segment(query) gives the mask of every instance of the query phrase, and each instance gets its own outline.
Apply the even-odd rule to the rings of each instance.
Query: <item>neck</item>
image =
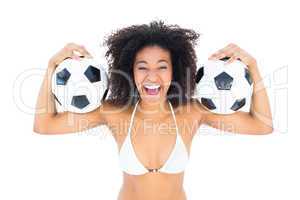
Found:
[[[141,114],[144,118],[147,117],[159,116],[163,116],[169,113],[170,112],[170,108],[168,100],[159,101],[153,102],[149,102],[141,100],[140,100],[138,104],[137,109]]]

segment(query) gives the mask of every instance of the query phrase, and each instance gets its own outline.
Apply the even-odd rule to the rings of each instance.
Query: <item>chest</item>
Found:
[[[129,137],[136,155],[139,159],[145,166],[150,168],[159,166],[163,164],[167,159],[170,155],[175,146],[176,141],[180,136],[189,154],[192,140],[194,134],[197,130],[198,126],[197,122],[193,120],[189,116],[177,114],[176,117],[176,124],[173,117],[171,116],[159,120],[153,119],[144,119],[134,118],[132,122],[131,129],[129,129],[130,125],[130,114],[115,122],[115,126],[110,128],[113,133],[116,142],[119,150],[120,150],[127,136]]]

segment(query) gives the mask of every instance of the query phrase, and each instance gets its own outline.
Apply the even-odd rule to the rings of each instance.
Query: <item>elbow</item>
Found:
[[[46,134],[47,132],[45,129],[34,126],[33,128],[33,132],[37,134]]]
[[[51,124],[53,124],[52,119],[51,117],[43,117],[35,116],[33,123],[33,125],[32,129],[34,133],[41,134],[51,134]]]
[[[263,134],[272,134],[274,132],[273,123],[271,119],[271,122],[267,123],[264,123],[262,126]]]
[[[44,125],[40,125],[39,123],[35,122],[33,126],[33,132],[39,134],[48,134],[49,131],[48,130],[46,126]]]
[[[265,126],[261,127],[259,131],[258,130],[259,134],[263,135],[272,134],[274,130],[273,127],[274,126]]]
[[[269,128],[263,130],[262,133],[262,134],[267,135],[268,134],[272,134],[273,132],[273,127],[269,127]]]
[[[270,134],[274,132],[273,126],[273,122],[272,119],[266,120],[262,121],[264,120],[258,119],[254,119],[253,127],[257,127],[255,129],[257,134],[265,135]]]

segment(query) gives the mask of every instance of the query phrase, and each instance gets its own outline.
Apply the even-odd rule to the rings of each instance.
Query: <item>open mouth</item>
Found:
[[[148,95],[155,95],[159,94],[161,88],[160,85],[144,85],[143,87]]]

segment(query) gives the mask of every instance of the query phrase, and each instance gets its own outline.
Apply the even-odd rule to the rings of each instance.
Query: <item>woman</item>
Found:
[[[155,21],[147,25],[136,25],[121,29],[106,38],[105,43],[108,47],[106,54],[109,63],[110,95],[99,108],[91,112],[83,114],[68,113],[56,113],[54,101],[50,86],[51,76],[57,65],[66,58],[71,57],[78,59],[77,52],[86,57],[91,56],[85,48],[74,43],[68,44],[60,51],[50,59],[47,72],[41,87],[37,103],[37,108],[48,108],[46,112],[35,114],[34,131],[43,134],[60,134],[81,131],[103,124],[109,127],[118,145],[120,166],[123,172],[124,180],[118,199],[123,200],[154,200],[185,200],[186,196],[183,187],[184,169],[187,163],[190,152],[189,152],[193,137],[201,124],[206,124],[219,129],[249,134],[266,134],[272,132],[272,119],[266,91],[261,83],[261,79],[255,59],[235,44],[230,44],[212,55],[209,59],[219,59],[230,56],[228,63],[238,59],[248,65],[254,84],[254,90],[250,113],[238,112],[228,115],[216,115],[204,109],[199,102],[191,98],[195,88],[196,56],[194,49],[199,35],[192,30],[180,28],[176,25],[166,25],[160,21]],[[260,81],[259,90],[257,86]]]

